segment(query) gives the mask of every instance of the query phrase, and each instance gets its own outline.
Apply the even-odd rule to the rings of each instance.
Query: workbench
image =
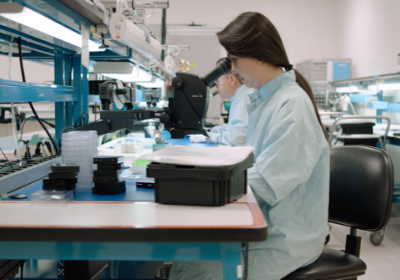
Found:
[[[221,207],[162,205],[154,202],[154,190],[136,189],[136,186],[127,184],[127,193],[111,196],[96,195],[89,193],[77,193],[73,201],[52,203],[46,202],[34,203],[29,200],[31,194],[41,189],[42,182],[38,181],[16,192],[28,194],[28,198],[19,201],[3,199],[0,203],[0,247],[0,259],[34,259],[79,260],[181,261],[186,260],[197,261],[206,260],[223,261],[224,279],[241,279],[241,268],[242,242],[264,241],[267,236],[267,225],[249,186],[247,195],[235,202]]]

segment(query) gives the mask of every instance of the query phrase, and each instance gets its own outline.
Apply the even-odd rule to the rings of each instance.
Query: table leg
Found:
[[[221,246],[222,256],[224,280],[242,279],[242,247],[241,243],[222,243]]]

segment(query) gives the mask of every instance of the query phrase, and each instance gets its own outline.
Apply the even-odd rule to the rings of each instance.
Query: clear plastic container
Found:
[[[153,144],[155,144],[155,140],[154,139],[146,138],[142,140],[142,148],[145,149],[151,149],[153,148]]]
[[[33,203],[46,202],[57,202],[64,203],[71,202],[74,196],[74,191],[49,191],[41,190],[31,195],[31,202]]]
[[[78,180],[77,189],[81,186],[81,189],[87,189],[92,187],[93,176],[93,172],[96,168],[96,165],[93,164],[93,159],[97,154],[97,145],[98,139],[96,131],[74,131],[62,134],[61,145],[62,143],[62,163],[74,163],[80,166],[80,170],[77,175]]]

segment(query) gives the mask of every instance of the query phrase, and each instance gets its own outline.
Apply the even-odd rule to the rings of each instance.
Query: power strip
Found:
[[[16,168],[2,172],[0,174],[0,194],[5,194],[12,191],[22,187],[42,178],[47,176],[50,170],[51,164],[61,163],[61,157],[48,157],[46,158],[37,158],[24,165],[21,167],[17,166]]]

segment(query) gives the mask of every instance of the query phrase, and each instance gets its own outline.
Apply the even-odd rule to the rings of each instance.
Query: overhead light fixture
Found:
[[[82,48],[82,39],[81,35],[44,16],[24,6],[22,6],[16,3],[0,3],[0,16],[8,19],[51,36],[58,39],[69,43],[77,47]],[[106,49],[99,49],[100,45],[90,40],[89,41],[89,51],[92,52],[104,51]]]
[[[360,91],[359,90],[357,86],[352,86],[350,87],[338,87],[336,88],[336,92],[343,93],[356,92]]]
[[[221,31],[221,28],[210,27],[204,26],[198,26],[194,25],[190,26],[186,25],[185,26],[181,25],[170,25],[168,26],[167,27],[167,33],[168,35],[177,36],[216,36],[217,32]]]
[[[93,66],[95,74],[99,74],[103,75],[112,79],[122,80],[124,82],[151,82],[153,78],[152,74],[135,65],[130,62],[122,61],[124,62],[113,61],[108,62],[98,62]]]
[[[388,83],[386,84],[383,83],[379,84],[379,90],[399,90],[400,88],[400,83]],[[376,84],[374,85],[368,85],[368,89],[372,91],[377,91],[378,87]]]

